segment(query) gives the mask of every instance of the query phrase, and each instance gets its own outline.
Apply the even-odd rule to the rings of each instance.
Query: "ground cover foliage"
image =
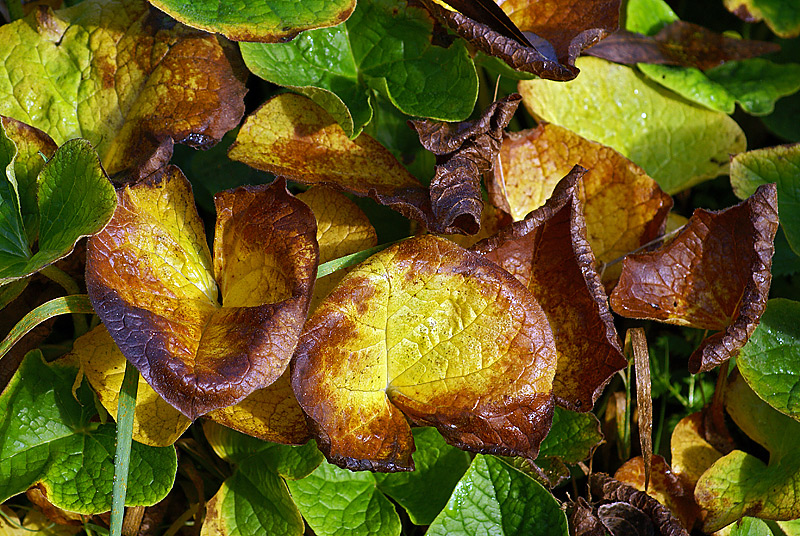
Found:
[[[87,0],[5,3],[0,36],[0,312],[0,528],[7,534],[287,534],[800,535],[800,301],[800,7],[785,0],[684,2],[656,0],[586,1],[303,0],[255,2]]]

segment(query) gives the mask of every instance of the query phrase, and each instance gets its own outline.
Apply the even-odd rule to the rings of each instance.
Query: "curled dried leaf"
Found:
[[[553,386],[554,396],[560,405],[576,411],[589,411],[612,375],[626,365],[607,303],[607,298],[595,268],[595,259],[587,239],[582,204],[577,194],[578,182],[587,170],[577,166],[557,186],[548,202],[521,221],[513,223],[492,237],[477,244],[473,248],[512,274],[529,289],[540,303],[554,331],[558,364]]]
[[[711,369],[725,361],[747,342],[765,309],[771,277],[770,272],[774,237],[778,227],[777,196],[775,184],[762,185],[747,201],[723,211],[711,212],[700,209],[696,210],[685,229],[671,242],[657,251],[627,256],[624,262],[620,281],[611,296],[611,304],[616,313],[627,317],[657,320],[668,323],[718,331],[704,340],[690,358],[689,369],[694,373]]]

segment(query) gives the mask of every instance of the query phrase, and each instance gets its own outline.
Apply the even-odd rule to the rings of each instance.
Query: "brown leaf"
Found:
[[[577,194],[578,181],[586,171],[577,166],[557,186],[552,196],[544,206],[532,212],[525,220],[511,224],[496,235],[475,245],[473,249],[511,273],[530,290],[542,306],[554,331],[558,365],[554,382],[553,392],[558,404],[575,411],[589,411],[612,375],[626,365],[607,304],[607,299],[598,275],[594,268],[595,260],[587,240],[582,204]]]
[[[728,61],[746,59],[780,50],[780,45],[773,43],[731,38],[711,31],[701,26],[683,21],[676,21],[661,29],[654,37],[620,30],[585,51],[586,54],[622,64],[648,63],[687,66],[707,70],[720,65]]]
[[[649,352],[643,328],[632,328],[627,331],[625,344],[626,356],[632,353],[636,376],[638,423],[640,445],[644,462],[644,491],[647,491],[650,480],[651,466],[653,453],[652,444],[652,431],[653,425],[651,387]]]
[[[516,220],[522,219],[532,210],[544,204],[559,181],[576,164],[589,170],[582,179],[578,194],[583,202],[588,239],[597,260],[601,263],[610,263],[659,237],[663,233],[665,219],[672,205],[672,200],[644,170],[611,148],[588,140],[560,126],[543,122],[535,129],[506,134],[500,151],[499,162],[487,183],[490,200],[498,207],[507,211]],[[610,292],[619,275],[622,265],[616,262],[603,270],[601,275]]]
[[[384,250],[357,266],[308,319],[292,365],[292,386],[322,450],[331,462],[355,470],[399,471],[412,469],[413,440],[408,421],[424,426],[435,426],[450,444],[473,451],[535,458],[542,438],[548,433],[553,410],[551,391],[556,356],[548,321],[533,296],[513,277],[493,263],[442,238],[429,235],[408,240]]]
[[[773,241],[778,225],[776,188],[774,184],[763,185],[746,201],[723,211],[711,212],[700,209],[695,211],[686,228],[671,242],[657,251],[627,256],[624,262],[620,281],[611,296],[611,304],[615,312],[626,317],[654,320],[702,329],[721,331],[706,338],[690,357],[689,369],[692,373],[709,370],[725,361],[748,341],[765,308],[771,279],[771,261],[774,250]]]
[[[219,194],[216,199],[218,218],[215,235],[213,271],[203,227],[192,201],[190,186],[180,170],[173,166],[141,183],[118,189],[118,208],[107,227],[88,241],[86,278],[88,292],[93,305],[125,357],[132,362],[159,395],[192,420],[212,410],[238,402],[257,389],[264,388],[279,378],[286,368],[306,316],[318,259],[314,219],[309,208],[286,192],[283,180],[268,186],[245,187]],[[218,303],[218,284],[223,304]]]
[[[503,131],[513,116],[521,100],[521,95],[513,94],[490,105],[477,120],[455,123],[447,123],[429,120],[410,121],[425,148],[437,155],[436,171],[430,187],[430,203],[434,218],[428,224],[430,231],[441,234],[453,233],[476,234],[480,228],[482,203],[480,177],[491,171],[502,142]]]
[[[599,473],[590,476],[590,485],[593,496],[596,496],[606,502],[614,503],[619,502],[626,503],[644,513],[652,522],[657,534],[664,536],[688,536],[688,532],[672,514],[669,509],[645,493],[637,490],[614,479],[605,474]]]
[[[502,34],[483,23],[476,21],[461,13],[445,8],[434,0],[421,0],[431,13],[451,28],[459,35],[481,50],[491,55],[498,57],[515,69],[532,73],[542,78],[561,81],[574,79],[577,75],[579,70],[574,66],[574,61],[570,64],[562,64],[552,52],[552,45],[544,40],[535,40],[533,47],[523,45],[515,39]]]

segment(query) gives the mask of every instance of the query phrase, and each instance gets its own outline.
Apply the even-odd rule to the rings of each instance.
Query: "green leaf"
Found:
[[[368,535],[378,534],[383,536],[399,535],[401,530],[400,519],[393,505],[377,488],[376,476],[370,472],[354,472],[323,462],[312,474],[302,480],[286,481],[296,504],[308,524],[317,536],[338,535]]]
[[[75,243],[82,237],[94,234],[102,229],[112,217],[116,204],[116,194],[100,164],[97,154],[87,140],[75,139],[65,143],[42,168],[37,181],[32,184],[39,186],[34,194],[38,200],[38,251],[32,253],[25,233],[15,222],[13,235],[0,228],[0,284],[30,275],[71,253]],[[0,214],[21,223],[17,202],[0,192]],[[4,192],[11,192],[13,183],[10,179]],[[10,210],[14,213],[10,215],[1,214]],[[4,237],[8,245],[1,243]]]
[[[213,0],[188,1],[182,0],[148,0],[152,4],[184,24],[211,32],[221,33],[230,39],[237,41],[282,42],[293,38],[299,33],[306,30],[336,25],[347,19],[356,4],[356,0],[270,0],[259,2],[251,2],[244,0],[227,1]]]
[[[746,515],[763,519],[788,520],[800,517],[800,504],[796,499],[800,483],[800,452],[797,448],[797,439],[800,435],[800,423],[774,409],[758,397],[737,373],[729,382],[725,398],[725,404],[729,415],[744,433],[769,451],[769,461],[767,465],[757,457],[736,449],[718,460],[700,477],[695,490],[695,497],[700,507],[709,511],[703,526],[704,532],[713,532]]]
[[[589,139],[612,147],[642,167],[667,192],[672,194],[727,172],[729,155],[745,150],[746,142],[742,129],[729,116],[690,103],[659,86],[631,68],[590,57],[582,57],[575,63],[583,73],[574,80],[566,83],[543,80],[522,81],[519,85],[526,107],[536,117],[565,127]]]
[[[796,142],[800,142],[800,121],[796,121],[800,114],[800,92],[793,95],[782,99],[776,103],[774,111],[769,115],[762,118],[766,126],[774,133],[788,141]]]
[[[625,21],[624,26],[626,30],[647,35],[654,35],[663,27],[680,19],[664,0],[628,0],[625,9]]]
[[[374,92],[380,93],[405,114],[449,121],[459,121],[467,118],[472,111],[477,97],[477,75],[464,43],[459,39],[446,48],[431,44],[432,19],[423,9],[407,6],[405,0],[362,0],[350,18],[340,26],[306,32],[290,43],[280,44],[241,43],[240,47],[246,64],[256,75],[269,81],[301,92],[319,104],[331,114],[351,138],[355,138],[372,118]]]
[[[778,64],[762,58],[752,58],[740,61],[731,61],[705,72],[705,76],[714,83],[719,84],[742,108],[746,112],[753,115],[767,115],[773,111],[777,100],[782,97],[790,95],[800,90],[800,64],[792,63]]]
[[[0,501],[23,492],[32,485],[41,484],[48,498],[55,506],[73,512],[92,514],[108,511],[111,507],[115,434],[115,425],[92,422],[96,410],[91,389],[85,382],[72,393],[77,369],[70,366],[45,363],[39,350],[28,353],[0,399]],[[134,443],[131,454],[131,463],[126,504],[149,506],[163,499],[172,487],[177,469],[177,459],[174,447],[155,448]]]
[[[452,492],[459,480],[469,467],[470,459],[468,454],[447,444],[435,428],[424,427],[413,429],[416,450],[412,455],[415,466],[414,472],[384,473],[375,474],[378,488],[406,509],[412,522],[418,525],[429,525],[445,506]]]
[[[760,323],[747,343],[741,350],[737,359],[737,365],[746,381],[758,396],[777,410],[800,421],[800,399],[796,394],[800,388],[800,323],[800,302],[784,299],[774,299],[769,301]]]
[[[745,517],[734,524],[733,523],[729,536],[772,536],[773,534],[768,525],[760,519],[751,517]]]
[[[794,37],[800,34],[800,8],[795,0],[723,0],[729,11],[738,15],[749,22],[765,21],[768,27],[777,35],[783,37]]]
[[[773,183],[777,184],[779,218],[789,244],[796,253],[800,256],[800,144],[770,147],[736,155],[731,162],[730,176],[734,193],[741,199],[748,197],[762,184]]]
[[[736,99],[723,85],[712,80],[702,71],[694,67],[685,67],[668,65],[646,64],[639,63],[636,67],[652,80],[690,101],[716,111],[731,114],[735,111]]]
[[[600,429],[600,423],[592,413],[580,413],[567,410],[556,405],[550,432],[541,445],[538,457],[557,457],[568,463],[577,463],[586,459],[591,455],[593,449],[604,439]]]
[[[284,478],[296,479],[306,477],[319,465],[323,458],[313,441],[298,447],[271,443],[243,434],[209,421],[205,421],[203,427],[207,439],[217,454],[224,459],[236,465],[233,473],[224,483],[208,504],[208,510],[201,534],[210,536],[240,534],[249,536],[296,535],[303,534],[304,526],[300,513],[289,495]]]
[[[0,165],[5,171],[0,178],[0,284],[11,280],[2,278],[2,271],[5,259],[24,258],[31,256],[21,214],[18,184],[15,176],[14,161],[16,154],[16,147],[14,143],[5,133],[4,129],[0,134]]]
[[[493,456],[477,455],[466,473],[457,486],[446,507],[430,526],[427,536],[462,534],[493,534],[512,535],[519,534],[549,536],[568,535],[567,519],[555,498],[536,481]]]

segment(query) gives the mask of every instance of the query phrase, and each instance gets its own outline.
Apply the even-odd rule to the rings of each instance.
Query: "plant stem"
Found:
[[[54,265],[49,265],[41,270],[40,273],[61,286],[66,291],[68,295],[74,295],[82,293],[76,281],[65,272]],[[88,332],[88,324],[85,316],[78,314],[72,314],[75,339]]]
[[[139,379],[138,371],[133,365],[126,361],[125,372],[118,401],[116,450],[115,454],[113,491],[110,530],[111,536],[121,536],[129,469],[134,415]]]

